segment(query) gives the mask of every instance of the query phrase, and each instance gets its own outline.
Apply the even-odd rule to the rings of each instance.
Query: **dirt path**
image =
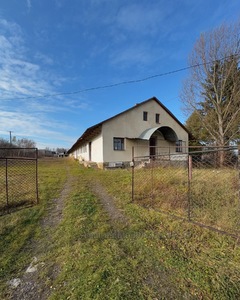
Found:
[[[90,188],[98,198],[103,207],[107,213],[110,220],[113,225],[117,224],[122,225],[126,225],[128,224],[128,220],[124,214],[122,213],[120,209],[116,207],[114,198],[107,193],[105,189],[100,183],[95,181],[96,182],[91,183]]]
[[[77,178],[72,177],[68,169],[67,170],[67,180],[59,198],[53,200],[47,211],[46,215],[42,220],[40,224],[43,235],[43,238],[37,241],[31,241],[30,244],[29,250],[32,254],[32,258],[23,275],[21,278],[14,278],[9,282],[10,288],[10,299],[15,300],[45,300],[51,295],[52,289],[51,283],[55,280],[60,271],[59,266],[53,263],[49,266],[44,260],[44,255],[46,252],[51,250],[51,245],[54,244],[52,234],[61,221],[65,200],[70,193]],[[98,182],[92,182],[89,186],[89,188],[97,197],[108,215],[110,221],[113,226],[113,230],[116,231],[127,226],[128,220],[120,210],[115,206],[115,201]],[[41,274],[47,274],[47,277],[41,278]]]
[[[56,264],[47,265],[44,261],[44,254],[51,249],[52,239],[52,233],[61,221],[65,200],[71,191],[74,179],[67,168],[67,181],[66,181],[62,191],[60,197],[52,200],[52,202],[49,206],[46,216],[42,220],[40,224],[43,235],[43,238],[37,241],[31,241],[30,250],[32,254],[32,259],[26,269],[22,277],[13,279],[9,282],[10,286],[10,299],[17,300],[37,300],[39,299],[43,300],[47,299],[51,293],[51,286],[48,282],[52,282],[57,276],[60,270]],[[48,278],[41,278],[39,274],[42,273],[48,274]]]

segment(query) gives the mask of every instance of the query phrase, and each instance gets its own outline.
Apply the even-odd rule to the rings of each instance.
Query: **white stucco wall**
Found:
[[[74,158],[78,159],[81,161],[89,161],[90,159],[90,150],[91,152],[91,161],[96,162],[103,162],[103,139],[101,134],[100,134],[94,138],[91,142],[91,147],[89,143],[90,142],[87,142],[79,147],[78,149],[73,152],[73,154]]]
[[[91,149],[91,160],[94,162],[100,163],[98,162],[103,162],[103,139],[102,135],[99,135],[92,140]]]
[[[136,146],[138,153],[137,155],[149,155],[149,148],[148,150],[149,141],[134,140],[142,134],[145,130],[150,128],[167,126],[173,129],[177,135],[178,139],[183,141],[188,142],[188,133],[155,101],[153,100],[137,106],[133,109],[122,114],[104,123],[102,127],[103,141],[103,159],[105,162],[124,161],[130,161],[132,156],[132,146]],[[125,138],[125,151],[113,150],[113,137]],[[167,147],[171,145],[174,153],[175,143],[166,141],[160,133],[157,133],[157,146],[163,146]],[[143,112],[148,111],[148,120],[143,122]],[[159,124],[155,122],[155,117],[156,113],[160,114],[160,122]],[[146,145],[141,149],[140,145]]]
[[[88,147],[87,143],[84,144],[80,146],[82,147],[80,147],[73,152],[73,154],[74,158],[80,160],[80,161],[84,160],[88,160]]]

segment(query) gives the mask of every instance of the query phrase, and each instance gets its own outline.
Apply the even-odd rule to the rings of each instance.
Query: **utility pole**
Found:
[[[11,135],[13,131],[9,131],[10,137],[10,145],[12,145],[12,135]]]

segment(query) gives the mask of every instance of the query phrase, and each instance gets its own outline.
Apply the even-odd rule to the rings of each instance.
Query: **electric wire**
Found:
[[[177,73],[191,69],[205,65],[213,64],[215,62],[220,61],[240,55],[238,54],[240,53],[237,53],[224,57],[217,60],[191,65],[183,68],[177,69],[170,71],[153,75],[146,77],[138,79],[124,81],[116,83],[87,88],[75,91],[67,92],[62,92],[56,93],[31,96],[23,97],[19,97],[12,99],[8,98],[7,100],[25,100],[30,99],[45,98],[61,96],[72,95],[91,91],[103,89],[111,88],[123,85],[132,84],[138,83],[150,80],[158,77],[162,77],[173,74]]]

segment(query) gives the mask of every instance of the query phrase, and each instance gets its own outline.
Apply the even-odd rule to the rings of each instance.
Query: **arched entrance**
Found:
[[[168,126],[162,126],[160,127],[150,128],[144,131],[139,137],[141,139],[145,140],[149,140],[149,154],[151,158],[154,158],[157,154],[157,153],[156,149],[162,147],[161,142],[158,136],[161,136],[164,141],[164,142],[168,142],[169,146],[177,143],[178,139],[176,132],[170,127]]]

